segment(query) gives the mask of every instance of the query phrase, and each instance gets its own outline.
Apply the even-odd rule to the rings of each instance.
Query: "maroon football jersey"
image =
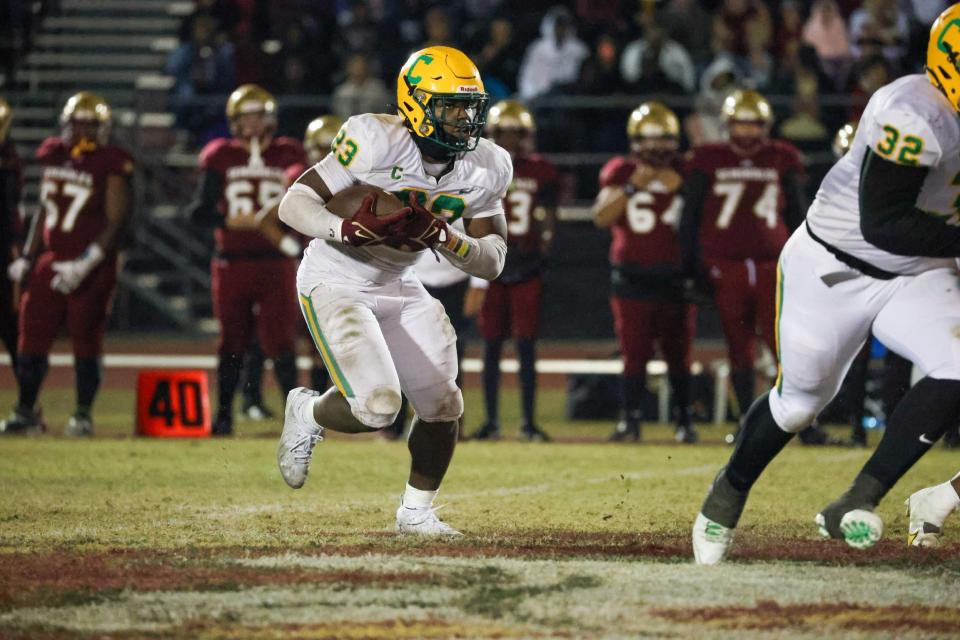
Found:
[[[639,190],[628,199],[626,211],[611,228],[612,239],[609,256],[611,263],[618,264],[628,263],[643,266],[679,263],[679,246],[676,230],[682,209],[682,199],[677,192],[670,193],[659,181],[653,181],[645,190]],[[619,156],[608,161],[601,170],[599,179],[600,187],[625,185],[636,168],[639,162],[630,156]]]
[[[504,199],[504,209],[506,214],[508,251],[504,269],[499,278],[503,283],[518,282],[537,275],[543,267],[542,227],[537,215],[538,208],[556,206],[558,172],[552,163],[538,154],[526,154],[513,157],[513,180]]]
[[[699,238],[703,258],[776,260],[790,233],[784,221],[785,196],[782,181],[789,171],[803,172],[802,156],[799,150],[788,142],[770,139],[755,153],[749,156],[741,156],[728,144],[711,144],[694,148],[688,162],[688,175],[698,171],[705,174],[709,180],[702,209]]]
[[[200,153],[200,168],[217,171],[223,177],[224,191],[218,205],[218,210],[224,217],[255,215],[267,204],[283,195],[286,185],[285,170],[293,164],[305,164],[306,160],[301,142],[287,137],[277,137],[261,153],[259,162],[253,158],[242,141],[234,138],[219,138],[208,143]],[[270,241],[254,229],[229,229],[221,225],[215,231],[216,248],[222,256],[261,256],[265,254],[282,255]]]
[[[43,141],[36,152],[37,160],[43,168],[40,189],[40,199],[45,211],[44,239],[46,246],[60,261],[78,258],[89,245],[96,240],[108,225],[105,207],[107,177],[111,175],[130,176],[133,171],[133,159],[125,150],[113,145],[98,146],[92,150],[82,151],[72,148],[60,137],[50,137]]]

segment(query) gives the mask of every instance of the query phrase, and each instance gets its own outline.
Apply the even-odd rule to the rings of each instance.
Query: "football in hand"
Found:
[[[349,187],[335,194],[326,204],[327,209],[339,217],[346,219],[351,218],[361,205],[364,199],[372,194],[378,196],[375,206],[375,214],[380,217],[390,214],[408,205],[394,194],[375,186],[366,184],[361,184]],[[385,245],[405,252],[416,251],[424,247],[405,242],[401,239],[394,238],[386,241]]]

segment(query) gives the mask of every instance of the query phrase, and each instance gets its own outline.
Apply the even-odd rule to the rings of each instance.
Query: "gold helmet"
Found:
[[[731,144],[741,152],[752,153],[760,147],[768,136],[773,123],[773,111],[768,101],[759,93],[753,90],[737,89],[728,95],[724,100],[721,111],[723,119],[727,127]],[[739,123],[748,124],[759,124],[763,126],[759,133],[749,133],[735,132],[731,126]]]
[[[304,137],[304,148],[311,162],[318,162],[326,153],[330,151],[334,140],[343,124],[343,120],[334,115],[326,115],[314,119],[308,125]]]
[[[661,167],[670,165],[675,159],[679,149],[680,127],[678,119],[672,110],[662,103],[654,101],[641,103],[631,114],[628,120],[626,129],[630,142],[631,151],[639,157],[644,164]]]
[[[64,138],[76,145],[77,141],[73,140],[75,124],[95,125],[94,141],[98,144],[106,144],[109,137],[112,120],[111,108],[104,98],[91,92],[82,91],[69,97],[62,110],[60,117],[60,122]]]
[[[730,122],[760,122],[769,127],[773,122],[773,112],[771,106],[764,96],[757,92],[752,90],[736,89],[725,98],[722,107],[723,120],[729,125]]]
[[[522,130],[531,133],[535,131],[535,122],[531,113],[521,102],[511,99],[506,99],[498,102],[491,107],[487,116],[486,124],[489,130],[504,129]]]
[[[960,111],[960,4],[954,4],[941,13],[931,27],[926,59],[926,73],[933,84],[943,93],[954,108]]]
[[[4,143],[6,139],[12,123],[13,112],[8,102],[7,102],[2,98],[0,98],[0,144]]]
[[[651,101],[643,103],[632,112],[627,122],[627,134],[631,140],[639,138],[664,138],[668,137],[679,138],[680,132],[679,121],[674,112],[661,102]]]
[[[276,124],[277,102],[273,95],[258,85],[252,84],[245,84],[236,88],[229,96],[226,105],[226,113],[230,126],[231,132],[235,137],[241,134],[238,123],[240,117],[247,114],[262,114],[265,118],[267,124],[271,131]]]
[[[431,46],[413,53],[400,70],[397,81],[397,99],[398,111],[423,151],[432,157],[447,158],[457,153],[475,149],[484,126],[490,100],[476,66],[462,51],[446,46]]]
[[[857,129],[857,123],[852,122],[844,125],[837,131],[832,146],[832,150],[835,157],[839,159],[849,151],[852,145]]]

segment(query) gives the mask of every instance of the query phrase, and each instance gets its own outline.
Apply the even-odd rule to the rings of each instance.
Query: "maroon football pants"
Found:
[[[490,282],[478,319],[480,334],[487,340],[504,340],[512,334],[514,338],[531,340],[536,338],[538,333],[542,298],[543,283],[539,276],[517,283],[507,284],[496,281]]]
[[[55,274],[51,266],[55,259],[51,252],[46,252],[38,258],[20,301],[19,334],[18,352],[30,355],[47,355],[60,329],[65,325],[72,341],[74,356],[78,358],[92,358],[101,355],[108,313],[117,278],[117,268],[115,259],[105,260],[92,271],[76,290],[69,294],[60,293],[51,288],[51,280]]]
[[[619,340],[624,364],[624,376],[645,375],[647,363],[654,357],[657,344],[671,373],[690,370],[691,353],[696,321],[696,310],[693,305],[678,303],[667,303],[648,300],[611,296],[611,303],[615,329]]]
[[[267,259],[240,259],[232,260],[214,259],[211,266],[214,313],[221,323],[221,332],[218,352],[222,355],[244,353],[249,346],[252,332],[255,326],[264,355],[269,358],[294,352],[297,328],[300,317],[296,288],[296,261],[288,258],[271,258]]]
[[[729,358],[732,370],[753,370],[755,358],[755,340],[759,337],[764,341],[776,358],[775,330],[776,302],[776,260],[734,260],[713,259],[705,261],[714,289],[714,298],[728,345]]]

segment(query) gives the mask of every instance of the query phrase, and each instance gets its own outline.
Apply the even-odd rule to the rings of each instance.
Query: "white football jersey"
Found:
[[[907,165],[931,167],[915,206],[929,213],[947,219],[949,224],[960,224],[960,120],[954,108],[923,74],[915,74],[903,77],[883,87],[872,96],[863,114],[850,150],[833,166],[824,179],[807,214],[807,222],[815,234],[835,247],[881,269],[902,274],[914,274],[954,264],[953,259],[901,256],[884,251],[865,241],[860,230],[859,179],[867,148],[889,161]]]
[[[313,167],[334,194],[354,184],[362,183],[376,186],[396,194],[406,203],[409,191],[422,192],[424,199],[420,200],[428,210],[445,217],[448,222],[504,214],[502,202],[512,178],[512,164],[509,154],[491,141],[481,138],[475,150],[464,153],[455,161],[451,170],[437,179],[426,172],[420,151],[400,116],[385,114],[365,114],[348,118],[335,139],[331,153]],[[309,279],[312,263],[327,273],[332,265],[340,272],[375,282],[385,282],[402,274],[417,261],[420,252],[405,252],[381,245],[357,248],[314,238],[304,253],[301,274]]]

